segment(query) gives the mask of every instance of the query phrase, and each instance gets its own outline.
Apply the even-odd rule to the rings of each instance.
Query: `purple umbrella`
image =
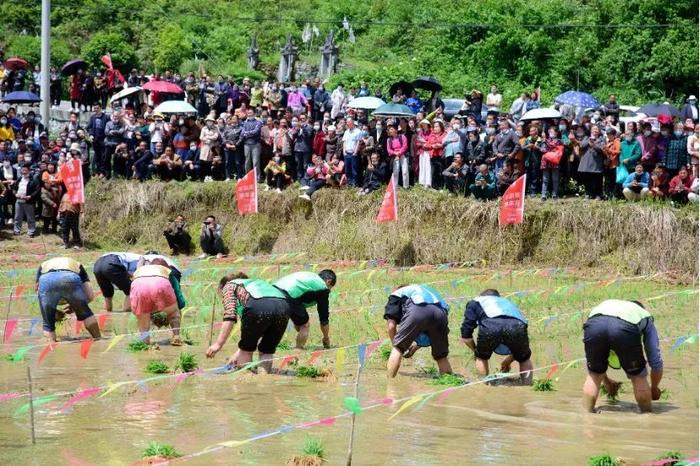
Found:
[[[86,62],[81,59],[76,59],[69,61],[64,64],[61,69],[61,73],[67,76],[75,74],[78,70],[82,69],[86,69]]]

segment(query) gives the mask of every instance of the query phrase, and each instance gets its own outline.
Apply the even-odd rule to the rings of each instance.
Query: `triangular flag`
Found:
[[[552,375],[559,369],[559,364],[556,364],[552,366],[545,376],[545,380],[551,379]]]
[[[378,347],[382,344],[383,340],[378,340],[369,344],[367,348],[365,358],[368,359]]]
[[[358,362],[360,366],[360,367],[364,367],[366,354],[367,346],[364,342],[358,346]]]
[[[18,321],[17,319],[10,319],[6,320],[4,329],[3,338],[3,343],[10,343]]]
[[[395,184],[392,178],[387,187],[379,212],[376,219],[377,223],[384,223],[398,220],[398,208]]]
[[[0,394],[0,402],[9,400],[21,397],[23,395],[19,393],[3,393],[5,394]]]
[[[15,299],[19,299],[23,293],[26,288],[26,286],[24,285],[17,285],[14,293]]]
[[[525,190],[526,184],[526,175],[522,175],[506,190],[501,199],[499,218],[499,225],[514,224],[518,224],[522,223],[524,214]]]
[[[102,393],[99,397],[100,398],[104,397],[118,388],[131,382],[119,382],[117,383],[108,383],[108,389]]]
[[[103,352],[104,353],[105,353],[111,350],[117,343],[123,339],[126,335],[115,335],[112,339],[112,340],[108,346]]]
[[[346,352],[344,348],[339,348],[336,352],[336,356],[335,365],[336,373],[338,376],[342,372],[345,361]]]
[[[346,397],[344,400],[344,407],[349,411],[355,414],[360,414],[362,411],[362,407],[361,407],[358,399],[354,397]]]
[[[39,319],[37,318],[32,318],[31,322],[30,323],[30,327],[28,332],[28,336],[31,336],[33,331],[33,329],[35,326],[39,321]]]
[[[98,325],[99,329],[103,331],[107,320],[109,316],[108,314],[100,314],[97,319]]]
[[[322,352],[320,351],[314,351],[310,356],[306,364],[313,365],[316,360],[320,357]]]
[[[297,358],[296,357],[292,355],[287,355],[289,356],[284,357],[280,363],[278,367],[278,371],[283,369],[293,361]]]
[[[236,203],[240,215],[243,215],[258,212],[257,173],[255,167],[250,171],[236,184],[235,191]]]
[[[74,326],[74,332],[77,336],[79,334],[81,330],[82,322],[78,320],[76,320]]]
[[[87,398],[95,395],[99,393],[102,389],[98,387],[93,387],[91,388],[85,389],[78,393],[74,395],[63,405],[59,411],[63,412],[67,411],[70,407],[83,400]]]
[[[404,411],[411,406],[419,402],[420,402],[423,397],[423,395],[417,395],[404,402],[403,405],[387,420],[391,420],[399,414]]]
[[[80,345],[80,354],[81,358],[86,359],[87,357],[91,347],[94,341],[93,339],[87,339],[83,341],[82,341]]]
[[[52,401],[59,397],[56,395],[47,395],[49,396],[40,397],[33,400],[34,408],[41,405]],[[15,417],[19,416],[28,412],[30,407],[30,403],[26,403],[18,408],[17,409],[14,414]]]
[[[37,365],[40,365],[46,357],[48,353],[54,351],[58,343],[50,342],[44,348],[41,352],[39,356],[37,361]]]
[[[17,363],[23,360],[25,355],[32,347],[33,346],[25,346],[20,348],[13,354],[11,358],[13,363]]]

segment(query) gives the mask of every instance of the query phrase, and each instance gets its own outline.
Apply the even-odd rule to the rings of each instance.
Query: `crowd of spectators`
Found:
[[[524,93],[506,110],[496,85],[485,98],[477,89],[466,95],[464,105],[456,115],[448,117],[438,92],[423,101],[417,93],[384,95],[381,90],[370,91],[367,83],[348,90],[341,84],[329,92],[319,80],[288,84],[204,77],[196,80],[192,73],[184,77],[169,72],[150,78],[172,82],[183,88],[181,97],[197,108],[197,114],[165,115],[153,111],[157,101],[173,96],[137,94],[106,106],[107,98],[75,99],[69,122],[52,136],[33,110],[20,117],[13,107],[0,110],[0,224],[14,223],[15,234],[26,217],[34,234],[32,205],[46,219],[57,218],[63,191],[53,174],[66,159],[80,159],[86,184],[92,177],[174,181],[236,181],[255,167],[259,182],[277,193],[294,184],[306,200],[322,188],[354,189],[359,196],[379,189],[392,178],[399,187],[439,190],[452,195],[488,200],[497,198],[521,175],[527,173],[527,194],[545,199],[579,195],[594,199],[667,199],[679,204],[698,200],[698,154],[700,149],[697,100],[690,95],[680,120],[660,115],[652,121],[619,123],[619,107],[613,95],[603,107],[585,114],[562,111],[563,118],[525,121],[520,119],[527,111],[540,106],[539,92]],[[353,99],[370,95],[406,105],[416,112],[414,117],[375,117],[368,111],[351,108]],[[128,86],[142,84],[150,79],[135,69],[126,78]],[[88,123],[82,124],[79,111],[89,111]],[[52,232],[57,224],[50,219],[44,228]],[[32,183],[22,182],[25,172]]]

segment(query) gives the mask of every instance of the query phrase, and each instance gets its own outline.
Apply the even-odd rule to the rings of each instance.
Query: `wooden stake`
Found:
[[[352,454],[354,438],[355,428],[356,414],[354,411],[351,418],[351,429],[346,466],[351,466],[352,462]],[[355,399],[358,399],[359,389],[359,384],[362,366],[358,361],[358,367],[356,377],[355,389],[354,394]]]
[[[29,394],[30,415],[31,425],[31,432],[32,444],[34,445],[36,444],[35,429],[35,421],[33,401],[33,387],[31,375],[31,371],[29,366],[27,366],[27,375]]]

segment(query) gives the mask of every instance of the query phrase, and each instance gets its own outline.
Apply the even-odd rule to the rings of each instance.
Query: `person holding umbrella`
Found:
[[[77,72],[71,76],[69,83],[69,95],[71,103],[71,108],[74,109],[80,110],[81,93],[83,76],[82,74],[82,70],[77,70]]]

